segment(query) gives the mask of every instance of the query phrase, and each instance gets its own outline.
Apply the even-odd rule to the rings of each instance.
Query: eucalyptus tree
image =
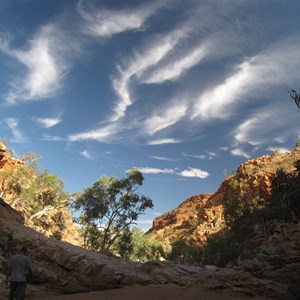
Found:
[[[92,186],[85,189],[84,192],[76,196],[73,205],[76,210],[81,211],[81,215],[77,220],[81,225],[85,242],[85,246],[94,250],[108,250],[118,237],[120,237],[124,229],[135,223],[139,216],[144,213],[146,209],[153,208],[153,201],[148,197],[137,193],[138,188],[143,184],[144,178],[141,172],[136,168],[132,168],[124,178],[120,179],[110,176],[102,176]]]

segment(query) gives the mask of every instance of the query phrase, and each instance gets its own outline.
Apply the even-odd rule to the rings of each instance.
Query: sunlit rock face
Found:
[[[24,165],[24,162],[20,160],[13,157],[10,151],[8,151],[6,146],[1,142],[0,143],[0,169],[4,169],[9,170],[14,169],[19,166]]]
[[[202,194],[194,196],[184,202],[175,209],[160,216],[153,221],[153,225],[148,234],[150,239],[161,241],[164,245],[169,246],[175,241],[184,240],[193,241],[193,245],[204,245],[208,237],[217,232],[221,232],[225,227],[223,202],[226,195],[234,197],[241,203],[246,204],[261,199],[267,199],[271,194],[272,179],[279,168],[291,174],[297,174],[294,163],[300,159],[300,149],[298,148],[291,152],[280,155],[267,155],[247,161],[239,166],[236,173],[225,178],[216,192],[212,195]],[[282,291],[278,290],[278,294],[273,296],[279,299],[298,299],[300,292],[300,220],[296,218],[293,222],[288,223],[274,220],[268,224],[268,233],[261,227],[254,228],[253,245],[258,245],[254,250],[246,249],[231,267],[249,274],[257,278],[285,286]],[[261,295],[269,293],[259,285]]]
[[[18,212],[13,209],[5,202],[1,200],[0,205],[0,244],[6,243],[9,234],[13,234],[13,241],[16,246],[26,246],[33,261],[34,272],[48,287],[62,291],[67,293],[121,287],[127,285],[141,284],[142,285],[153,283],[174,283],[179,284],[196,282],[197,278],[190,277],[189,271],[184,271],[176,265],[171,263],[161,264],[150,267],[151,263],[143,267],[141,263],[136,262],[124,261],[120,259],[111,257],[87,250],[69,243],[46,237],[32,229],[27,227],[22,224],[22,218]],[[199,276],[203,276],[202,272],[203,268],[198,267]]]
[[[174,241],[187,238],[191,239],[199,245],[205,243],[208,237],[217,232],[221,231],[225,226],[223,208],[223,203],[225,195],[230,195],[237,198],[242,203],[249,203],[255,199],[267,199],[271,194],[271,180],[278,168],[283,168],[287,171],[292,172],[295,170],[293,163],[300,159],[300,148],[296,148],[294,151],[280,155],[267,155],[247,161],[239,166],[235,174],[226,177],[221,184],[217,191],[213,194],[202,194],[196,195],[186,200],[176,208],[154,219],[152,227],[148,234],[151,239],[161,241],[164,245],[169,245]]]
[[[32,215],[28,213],[28,208],[17,198],[19,198],[15,191],[12,190],[9,185],[9,179],[13,177],[19,169],[23,167],[26,168],[30,175],[26,177],[28,183],[32,183],[36,176],[34,170],[31,168],[26,166],[25,162],[19,159],[14,158],[10,150],[0,141],[0,194],[3,198],[2,205],[7,205],[12,209],[19,213],[17,218],[15,215],[11,218],[20,220],[28,227],[34,228],[35,230],[43,233],[43,235],[50,236],[58,229],[56,220],[58,215],[65,220],[65,229],[62,233],[61,239],[77,245],[81,245],[81,240],[79,233],[78,226],[73,222],[71,213],[66,209],[59,207],[51,207],[47,213],[43,215],[43,221],[48,224],[48,229],[37,226],[32,219]],[[55,198],[57,194],[53,193],[53,198]]]

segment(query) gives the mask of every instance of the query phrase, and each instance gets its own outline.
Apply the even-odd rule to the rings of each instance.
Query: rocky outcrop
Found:
[[[253,241],[253,243],[259,244],[260,246],[256,248],[255,252],[245,249],[237,261],[237,265],[233,268],[247,272],[259,278],[285,284],[292,295],[300,295],[300,219],[297,223],[287,223],[278,221],[270,225],[269,231],[272,233],[266,238],[260,228],[255,229],[257,232]]]
[[[4,170],[9,171],[13,170],[19,167],[24,165],[24,162],[20,160],[13,157],[10,151],[9,152],[7,148],[1,141],[0,143],[0,170]],[[3,174],[0,174],[0,197],[2,193],[2,192],[4,189],[4,178]]]
[[[13,157],[10,151],[8,151],[6,146],[1,142],[0,143],[0,169],[2,168],[8,170],[14,169],[17,167],[24,165],[24,162],[21,160],[17,159]]]
[[[38,284],[42,284],[52,291],[56,290],[62,293],[72,293],[96,290],[116,288],[132,285],[165,284],[170,283],[187,286],[204,281],[206,277],[214,278],[216,274],[216,270],[202,267],[191,267],[168,262],[153,261],[143,264],[136,262],[125,261],[90,251],[74,245],[51,238],[46,237],[30,228],[24,226],[17,216],[19,213],[12,209],[4,201],[4,205],[0,205],[0,243],[3,244],[8,234],[13,234],[13,240],[16,246],[26,246],[29,254],[33,261],[34,277],[34,283]],[[220,280],[216,277],[211,286],[215,286]],[[241,271],[232,271],[232,277],[236,273]]]
[[[291,152],[281,155],[275,155],[263,156],[240,165],[235,174],[227,177],[221,184],[218,190],[213,195],[201,195],[195,196],[185,201],[177,208],[155,219],[152,228],[148,234],[151,239],[161,241],[164,245],[169,245],[174,241],[182,240],[193,241],[192,245],[203,246],[208,237],[227,228],[224,219],[224,199],[228,196],[237,200],[240,205],[246,205],[258,203],[260,199],[267,199],[271,194],[272,181],[278,169],[282,169],[294,178],[300,178],[293,163],[300,160],[300,149],[298,148]],[[218,281],[220,285],[215,289],[227,289],[229,283],[237,291],[243,291],[250,296],[253,290],[260,290],[259,294],[278,299],[299,299],[300,291],[300,243],[300,220],[294,216],[293,222],[289,223],[277,220],[270,220],[266,223],[257,223],[251,238],[251,248],[245,248],[237,260],[231,263],[231,268],[240,271],[241,280],[240,284],[233,273],[229,271],[227,281],[223,272],[219,273]],[[183,222],[183,220],[190,220],[190,222]],[[298,189],[300,185],[295,185]]]
[[[19,246],[27,246],[29,254],[33,261],[34,279],[33,284],[37,284],[49,290],[51,294],[74,293],[105,289],[120,288],[125,286],[157,284],[161,285],[172,284],[189,287],[195,284],[201,284],[208,290],[234,293],[238,295],[255,296],[262,296],[280,299],[297,299],[291,292],[289,283],[281,282],[276,282],[270,279],[257,279],[247,270],[235,270],[211,266],[199,267],[176,264],[171,262],[151,261],[144,264],[136,262],[126,261],[96,253],[65,242],[58,241],[52,238],[48,238],[16,221],[17,212],[12,209],[7,205],[0,205],[0,244],[4,243],[8,233],[13,233],[14,243]],[[278,294],[282,298],[276,298]]]
[[[73,222],[71,212],[62,205],[58,206],[46,205],[38,211],[31,212],[25,202],[14,189],[10,188],[18,182],[22,188],[28,188],[37,177],[33,169],[26,166],[24,161],[13,157],[11,151],[0,141],[0,196],[6,200],[2,200],[0,204],[7,207],[10,209],[14,209],[20,214],[13,216],[13,220],[22,218],[22,223],[42,233],[46,236],[50,236],[58,232],[62,240],[70,242],[79,246],[82,242],[79,232],[78,226]],[[24,182],[24,178],[20,181],[18,175],[18,170],[22,170],[22,168],[25,168],[27,172],[25,177],[26,179],[26,183]],[[39,226],[42,220],[48,226]],[[61,219],[64,223],[64,230],[61,229]],[[57,195],[56,195],[55,191],[53,191],[53,201]],[[34,221],[39,220],[38,223]]]
[[[156,218],[148,234],[151,239],[161,241],[163,244],[168,245],[177,240],[184,239],[192,240],[200,246],[206,241],[209,236],[224,229],[225,227],[223,208],[223,201],[226,194],[239,199],[240,203],[252,203],[261,199],[267,199],[271,194],[271,181],[277,169],[281,168],[292,173],[295,169],[293,163],[300,159],[300,148],[296,148],[294,151],[280,155],[267,155],[247,161],[239,166],[235,174],[225,178],[216,192],[213,195],[205,194],[196,195],[186,200],[175,209]]]
[[[175,209],[160,216],[155,219],[151,228],[147,234],[150,239],[160,241],[165,245],[169,245],[173,242],[183,239],[187,239],[192,240],[199,245],[203,244],[206,240],[208,236],[221,230],[224,226],[223,207],[219,204],[211,205],[211,199],[213,195],[207,194],[199,194],[201,195],[196,195],[186,200]]]

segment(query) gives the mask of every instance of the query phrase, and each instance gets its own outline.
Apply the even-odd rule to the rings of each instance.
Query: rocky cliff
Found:
[[[37,178],[36,172],[31,167],[27,167],[24,161],[20,159],[14,158],[12,154],[2,142],[0,142],[0,196],[4,199],[6,203],[19,212],[23,219],[23,223],[27,226],[33,228],[47,236],[55,235],[55,233],[60,233],[59,239],[60,238],[65,241],[68,241],[74,244],[81,244],[81,239],[78,232],[78,226],[73,223],[71,212],[63,205],[59,205],[55,204],[55,198],[58,197],[57,192],[53,187],[47,186],[47,182],[43,185],[38,186],[34,183]],[[38,189],[40,189],[40,193],[39,197],[42,202],[43,195],[49,196],[50,200],[49,202],[39,206],[31,202],[33,208],[34,206],[38,207],[33,210],[29,209],[28,201],[34,202],[29,198],[34,198],[34,195],[28,195],[26,200],[22,198],[25,193],[21,193],[22,190],[28,191],[32,186],[36,193]]]
[[[226,177],[221,184],[217,191],[213,194],[202,194],[196,195],[186,200],[176,208],[156,218],[148,234],[149,238],[161,241],[163,244],[168,245],[175,241],[182,239],[187,239],[192,240],[201,245],[206,241],[208,237],[224,229],[226,226],[224,219],[224,208],[223,203],[225,195],[229,195],[237,198],[240,203],[252,203],[261,199],[267,199],[271,194],[271,180],[276,173],[277,169],[281,168],[288,172],[293,172],[295,169],[294,163],[300,159],[300,148],[296,148],[294,151],[280,155],[267,155],[247,161],[239,166],[235,174]]]
[[[240,207],[247,207],[250,213],[253,208],[257,209],[256,217],[260,217],[260,222],[254,222],[250,237],[251,241],[244,238],[242,250],[234,261],[228,261],[227,265],[236,270],[243,270],[262,280],[269,280],[288,285],[288,290],[299,299],[300,291],[300,223],[299,215],[300,179],[299,168],[296,168],[295,163],[300,160],[300,149],[298,148],[291,152],[280,155],[269,155],[247,161],[239,166],[236,173],[224,179],[217,191],[211,195],[203,194],[194,196],[184,202],[175,209],[155,219],[152,228],[148,233],[150,239],[161,241],[166,248],[179,241],[186,241],[188,245],[204,250],[199,252],[203,259],[208,239],[212,237],[218,237],[223,243],[222,237],[232,230],[225,220],[226,199],[236,199],[236,212],[241,213]],[[283,186],[288,186],[291,181],[296,182],[293,192],[295,210],[290,212],[288,220],[283,218],[267,219],[269,213],[265,206],[272,193],[272,181],[277,175],[277,169],[282,169],[286,177]],[[213,260],[217,260],[224,252],[235,252],[234,246],[230,249],[228,244],[214,244]],[[285,212],[286,202],[290,202],[283,192],[279,201],[283,215]],[[238,231],[243,232],[244,226],[250,220],[246,218],[240,220],[240,228],[234,228]],[[281,295],[277,294],[278,299],[293,299],[293,296]],[[236,248],[242,245],[235,239]],[[228,253],[228,257],[233,256],[232,253]],[[249,219],[252,214],[247,214]]]

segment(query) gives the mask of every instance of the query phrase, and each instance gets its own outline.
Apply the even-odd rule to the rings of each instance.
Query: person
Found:
[[[10,282],[10,287],[9,300],[24,300],[25,298],[27,283],[27,278],[31,278],[32,274],[32,263],[31,259],[27,255],[27,249],[23,246],[17,255],[12,256],[8,263],[8,269],[6,277],[6,283]]]

